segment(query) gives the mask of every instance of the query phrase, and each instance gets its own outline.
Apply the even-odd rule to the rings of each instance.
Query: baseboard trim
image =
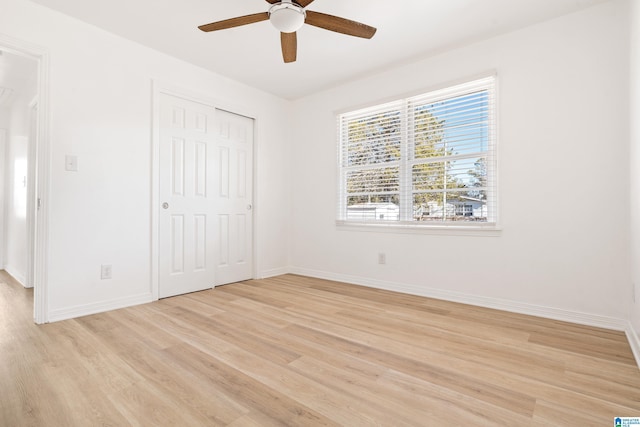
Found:
[[[5,265],[4,270],[11,276],[21,285],[26,288],[30,287],[25,285],[26,281],[26,279],[25,275],[12,266],[10,265]]]
[[[104,312],[152,302],[154,296],[150,293],[143,294],[92,304],[77,306],[50,311],[48,315],[49,322],[55,322]]]
[[[279,268],[261,271],[258,275],[258,279],[264,279],[277,276],[288,274],[290,273],[292,269],[288,267],[283,267]]]
[[[628,322],[627,327],[625,331],[628,340],[638,366],[640,369],[640,336],[633,326],[632,322]]]
[[[426,288],[402,283],[382,281],[373,279],[295,267],[290,269],[291,273],[305,276],[348,283],[432,298],[523,314],[584,325],[626,332],[629,327],[627,320],[610,317],[530,304],[513,301],[467,294],[432,288]]]

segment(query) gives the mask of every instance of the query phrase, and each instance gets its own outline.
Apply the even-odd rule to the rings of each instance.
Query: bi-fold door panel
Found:
[[[231,283],[252,278],[253,258],[252,247],[253,221],[253,174],[253,120],[242,116],[218,110],[216,114],[217,133],[216,137],[218,169],[217,174],[218,180],[217,233],[219,239],[216,275],[216,283],[220,284]]]
[[[212,125],[215,119],[215,109],[202,104],[163,94],[160,107],[160,162],[159,166],[160,182],[159,198],[161,203],[159,217],[159,297],[165,297],[210,288],[215,285],[215,270],[214,229],[211,225],[215,214],[215,193],[210,191],[213,175],[215,138]]]

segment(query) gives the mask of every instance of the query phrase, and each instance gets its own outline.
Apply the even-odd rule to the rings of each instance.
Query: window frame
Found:
[[[495,71],[471,78],[446,84],[414,94],[406,95],[389,101],[374,103],[365,107],[336,113],[338,165],[337,225],[343,229],[356,230],[377,230],[411,232],[422,232],[440,234],[450,233],[476,235],[498,235],[500,230],[498,181],[498,80]],[[487,221],[457,221],[453,220],[433,221],[419,221],[414,219],[414,195],[421,192],[414,188],[412,165],[421,163],[446,164],[449,160],[480,158],[486,159],[487,177]],[[426,105],[463,96],[466,89],[471,94],[478,90],[487,90],[490,105],[488,109],[487,144],[486,149],[459,156],[445,156],[430,158],[428,162],[423,159],[414,158],[415,139],[413,133],[415,128],[411,120],[416,117],[410,112],[413,105]],[[359,115],[391,113],[397,108],[401,115],[401,127],[400,157],[398,161],[355,166],[345,166],[347,151],[344,146],[345,124]],[[389,221],[358,219],[348,218],[348,210],[347,174],[351,171],[376,167],[387,168],[391,163],[399,167],[398,180],[399,219]],[[446,185],[440,190],[442,195],[446,190]],[[447,209],[446,203],[441,209]]]

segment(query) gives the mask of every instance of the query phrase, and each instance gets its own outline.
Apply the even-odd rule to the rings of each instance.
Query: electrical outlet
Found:
[[[386,264],[386,254],[384,253],[379,253],[378,256],[378,264]]]
[[[112,278],[112,266],[110,265],[101,265],[101,280],[110,279]]]

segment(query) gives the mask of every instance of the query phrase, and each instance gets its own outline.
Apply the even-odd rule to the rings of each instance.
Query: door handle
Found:
[[[167,209],[169,208],[169,204],[167,202],[163,202],[165,203],[162,203],[162,207],[163,209]]]
[[[252,205],[250,204],[247,205],[247,210],[252,210]]]

